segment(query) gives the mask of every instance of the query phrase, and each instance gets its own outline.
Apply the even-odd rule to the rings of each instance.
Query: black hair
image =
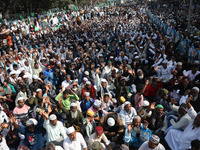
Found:
[[[196,139],[191,142],[191,146],[192,148],[196,148],[200,149],[200,140]]]

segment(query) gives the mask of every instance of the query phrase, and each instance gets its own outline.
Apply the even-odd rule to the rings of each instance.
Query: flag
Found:
[[[20,13],[19,15],[20,19],[23,19],[22,15]]]
[[[74,4],[74,8],[77,12],[78,10],[78,9]]]
[[[31,16],[34,17],[34,12],[33,13],[32,11]]]

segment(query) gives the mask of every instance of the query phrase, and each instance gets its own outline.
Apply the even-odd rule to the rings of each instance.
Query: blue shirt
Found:
[[[93,105],[94,101],[91,97],[89,101],[84,100],[86,99],[82,100],[82,101],[80,105],[83,113],[84,112],[86,111]],[[85,103],[85,107],[84,105]]]
[[[44,120],[42,118],[37,125],[35,127],[34,133],[29,133],[27,129],[21,126],[20,125],[18,129],[19,131],[19,132],[23,134],[24,136],[25,134],[25,141],[24,141],[26,146],[30,148],[32,150],[36,150],[40,149],[44,147],[44,139],[42,133],[43,124]]]

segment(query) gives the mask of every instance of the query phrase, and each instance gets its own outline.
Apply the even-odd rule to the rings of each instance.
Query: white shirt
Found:
[[[0,150],[9,150],[9,146],[8,148],[6,141],[4,137],[2,137],[2,142],[0,142]]]
[[[143,143],[138,150],[165,150],[164,146],[163,145],[159,143],[157,147],[153,149],[149,148],[148,143],[148,141],[147,141]]]
[[[185,73],[183,74],[188,77],[189,77],[190,80],[194,80],[196,76],[200,73],[200,71],[198,71],[194,74],[193,75],[192,70],[190,70]]]
[[[76,133],[76,139],[73,141],[71,141],[69,137],[66,138],[63,143],[64,150],[80,150],[83,148],[81,147],[86,148],[87,148],[87,145],[81,133],[77,132]]]
[[[49,121],[50,120],[45,120],[43,126],[46,130],[47,132],[47,142],[55,141],[56,140],[61,138],[62,137],[64,139],[67,137],[66,132],[63,126],[62,122],[58,121],[57,122],[56,126],[51,125]]]
[[[124,109],[120,111],[119,116],[125,126],[126,126],[131,123],[132,123],[134,116],[138,114],[137,113],[135,109],[135,107],[134,109],[132,106],[131,111],[129,115]]]
[[[65,80],[64,80],[61,85],[61,86],[66,88],[71,84],[71,80],[69,83]]]

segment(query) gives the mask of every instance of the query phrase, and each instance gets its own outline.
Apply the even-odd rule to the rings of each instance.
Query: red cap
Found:
[[[103,127],[99,126],[98,125],[95,129],[95,131],[98,135],[99,134],[103,133]]]

